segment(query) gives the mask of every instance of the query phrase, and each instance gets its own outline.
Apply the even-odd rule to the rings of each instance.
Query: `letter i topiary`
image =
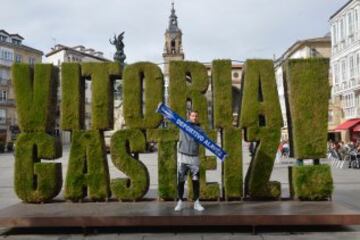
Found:
[[[61,86],[62,90],[61,109],[61,126],[63,130],[71,131],[74,130],[83,130],[85,127],[85,79],[81,75],[81,65],[77,63],[63,63],[61,71]]]
[[[122,70],[120,64],[116,63],[95,63],[82,63],[81,71],[83,77],[90,77],[91,79],[92,89],[97,89],[92,92],[92,97],[91,108],[92,112],[91,123],[91,130],[109,130],[113,129],[113,124],[114,118],[113,113],[114,109],[113,102],[113,81],[121,78]]]
[[[214,119],[214,127],[221,129],[223,134],[222,145],[228,155],[222,165],[223,169],[223,174],[222,178],[223,184],[223,194],[226,200],[235,199],[241,199],[243,195],[242,164],[242,134],[241,129],[232,128],[233,111],[232,106],[232,78],[231,74],[232,70],[232,65],[231,60],[215,60],[212,64],[212,87],[213,97]]]
[[[317,59],[293,59],[286,62],[285,67],[285,80],[284,82],[288,124],[290,143],[291,156],[300,159],[317,159],[325,157],[327,152],[328,110],[328,105],[330,89],[328,76],[329,72],[329,59],[315,58]],[[302,200],[322,200],[331,199],[331,195],[333,191],[333,182],[330,167],[325,165],[316,165],[314,166],[301,166],[293,167],[290,182],[290,188],[294,190],[295,197]]]
[[[288,124],[289,131],[291,156],[300,159],[314,159],[326,157],[327,147],[328,116],[329,86],[329,80],[328,76],[329,68],[329,59],[294,59],[288,61],[285,66],[285,94],[287,106]]]

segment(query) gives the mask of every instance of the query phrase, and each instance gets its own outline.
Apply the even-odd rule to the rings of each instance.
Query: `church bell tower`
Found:
[[[178,26],[178,22],[177,17],[175,13],[174,2],[172,4],[171,14],[169,18],[169,24],[167,30],[166,28],[165,37],[165,43],[163,55],[164,63],[165,63],[164,68],[164,73],[165,77],[168,77],[169,73],[169,62],[173,60],[184,60],[184,55],[182,47],[182,32]]]

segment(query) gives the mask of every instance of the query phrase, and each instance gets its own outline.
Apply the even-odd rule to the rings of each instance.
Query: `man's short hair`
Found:
[[[199,112],[196,110],[190,110],[188,113],[189,117],[191,114],[191,113],[195,113],[199,115]]]

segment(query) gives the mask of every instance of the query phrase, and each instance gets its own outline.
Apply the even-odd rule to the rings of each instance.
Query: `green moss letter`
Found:
[[[131,201],[140,200],[147,192],[149,188],[149,174],[147,168],[142,162],[138,160],[138,152],[145,152],[145,136],[140,130],[134,129],[126,129],[124,130],[120,130],[113,134],[111,141],[111,157],[113,162],[116,167],[129,177],[124,179],[116,179],[111,181],[111,189],[116,198],[123,201]],[[135,156],[130,155],[134,153]]]
[[[273,64],[272,60],[247,60],[245,66],[245,77],[243,81],[243,95],[240,120],[242,128],[245,128],[245,141],[257,142],[257,146],[255,155],[250,164],[245,180],[245,188],[246,194],[252,198],[279,198],[281,193],[280,183],[276,182],[269,182],[273,166],[276,153],[280,140],[282,122],[282,118],[275,79]]]
[[[145,129],[150,128],[155,128],[159,126],[162,119],[162,115],[156,112],[158,104],[164,100],[164,82],[161,70],[157,65],[147,62],[140,62],[126,66],[124,73],[124,81],[123,85],[124,95],[124,116],[126,124],[131,128]]]
[[[38,203],[50,201],[53,198],[59,194],[62,184],[62,178],[61,163],[42,163],[40,159],[47,159],[49,160],[61,157],[61,145],[56,138],[44,133],[22,133],[17,136],[15,158],[15,192],[19,198],[26,202],[33,203]]]
[[[74,201],[81,201],[84,197],[89,196],[90,199],[96,201],[102,201],[106,200],[110,197],[109,178],[108,163],[107,163],[104,139],[103,133],[100,131],[91,130],[87,131],[72,131],[72,140],[65,188],[65,198]]]

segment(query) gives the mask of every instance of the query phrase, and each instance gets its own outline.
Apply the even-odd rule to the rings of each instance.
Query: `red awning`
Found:
[[[355,126],[352,131],[355,132],[360,132],[360,124],[359,124]]]
[[[355,118],[357,119],[352,119],[348,120],[341,124],[337,126],[334,130],[347,130],[354,127],[359,127],[359,132],[360,130],[360,126],[356,126],[357,125],[360,123],[360,118]]]

